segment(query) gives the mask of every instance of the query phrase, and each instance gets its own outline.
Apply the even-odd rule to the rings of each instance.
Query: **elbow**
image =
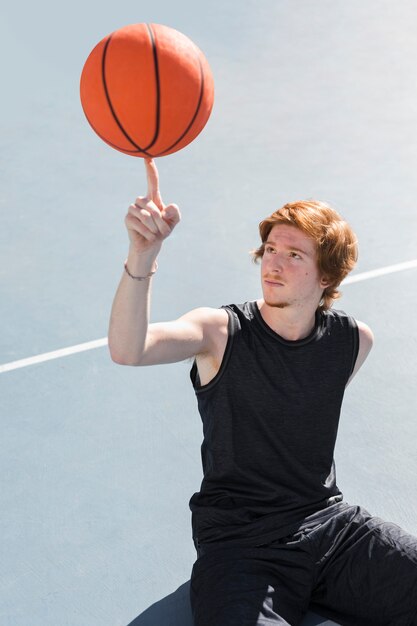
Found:
[[[112,348],[109,343],[109,350],[110,356],[113,362],[119,365],[130,366],[140,366],[140,359],[131,357],[133,355],[126,354],[114,348]]]
[[[122,356],[116,355],[114,355],[110,353],[111,359],[115,364],[122,365],[128,365],[130,364],[126,358],[125,360]]]

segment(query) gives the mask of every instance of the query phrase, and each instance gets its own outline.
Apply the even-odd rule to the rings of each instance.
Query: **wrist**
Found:
[[[155,270],[157,264],[156,260],[158,252],[154,250],[141,253],[139,253],[129,248],[128,256],[126,262],[131,273],[135,275],[144,275],[150,272]]]
[[[139,276],[132,274],[128,267],[127,258],[124,264],[124,268],[127,275],[132,279],[138,281],[144,281],[152,277],[156,272],[158,268],[158,264],[156,260],[155,259],[154,265],[154,269],[145,275]]]

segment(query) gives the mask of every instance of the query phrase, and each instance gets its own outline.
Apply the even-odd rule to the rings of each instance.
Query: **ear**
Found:
[[[320,281],[320,285],[323,289],[329,286],[330,284],[330,280],[323,276]]]

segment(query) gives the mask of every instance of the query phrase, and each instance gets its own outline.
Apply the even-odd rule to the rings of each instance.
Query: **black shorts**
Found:
[[[417,538],[407,533],[397,525],[373,516],[363,507],[341,502],[308,517],[294,534],[269,543],[253,547],[231,546],[224,542],[198,545],[198,557],[193,566],[191,577],[190,596],[195,626],[258,626],[299,625],[306,612],[310,609],[345,626],[417,626]]]

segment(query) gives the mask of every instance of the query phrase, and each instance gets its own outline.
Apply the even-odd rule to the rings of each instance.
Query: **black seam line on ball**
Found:
[[[147,150],[153,146],[157,140],[159,136],[160,128],[160,119],[161,97],[161,91],[159,71],[159,67],[156,42],[155,37],[150,24],[146,24],[151,40],[154,62],[154,67],[156,86],[156,112],[155,129],[154,136],[150,143],[143,150]]]
[[[112,37],[110,34],[105,45],[102,57],[102,80],[105,93],[108,104],[113,117],[119,128],[128,141],[140,152],[148,156],[153,156],[148,153],[136,143],[132,139],[128,134],[123,127],[116,114],[112,105],[110,97],[107,86],[105,72],[105,63],[107,54],[107,50]],[[120,148],[120,150],[124,151],[124,148]],[[132,150],[127,152],[136,152]]]
[[[87,120],[91,127],[94,131],[99,137],[102,140],[113,148],[114,148],[130,155],[131,154],[135,156],[136,155],[141,151],[137,150],[129,150],[125,148],[123,148],[113,143],[103,136],[95,127],[84,111]],[[148,157],[153,158],[154,155],[146,153],[145,156],[150,156]]]
[[[202,65],[199,57],[197,55],[197,58],[200,68],[201,83],[199,99],[195,112],[189,124],[186,129],[178,139],[170,146],[163,151],[154,156],[161,156],[163,155],[177,145],[186,135],[192,126],[199,112],[204,92],[204,74]]]

